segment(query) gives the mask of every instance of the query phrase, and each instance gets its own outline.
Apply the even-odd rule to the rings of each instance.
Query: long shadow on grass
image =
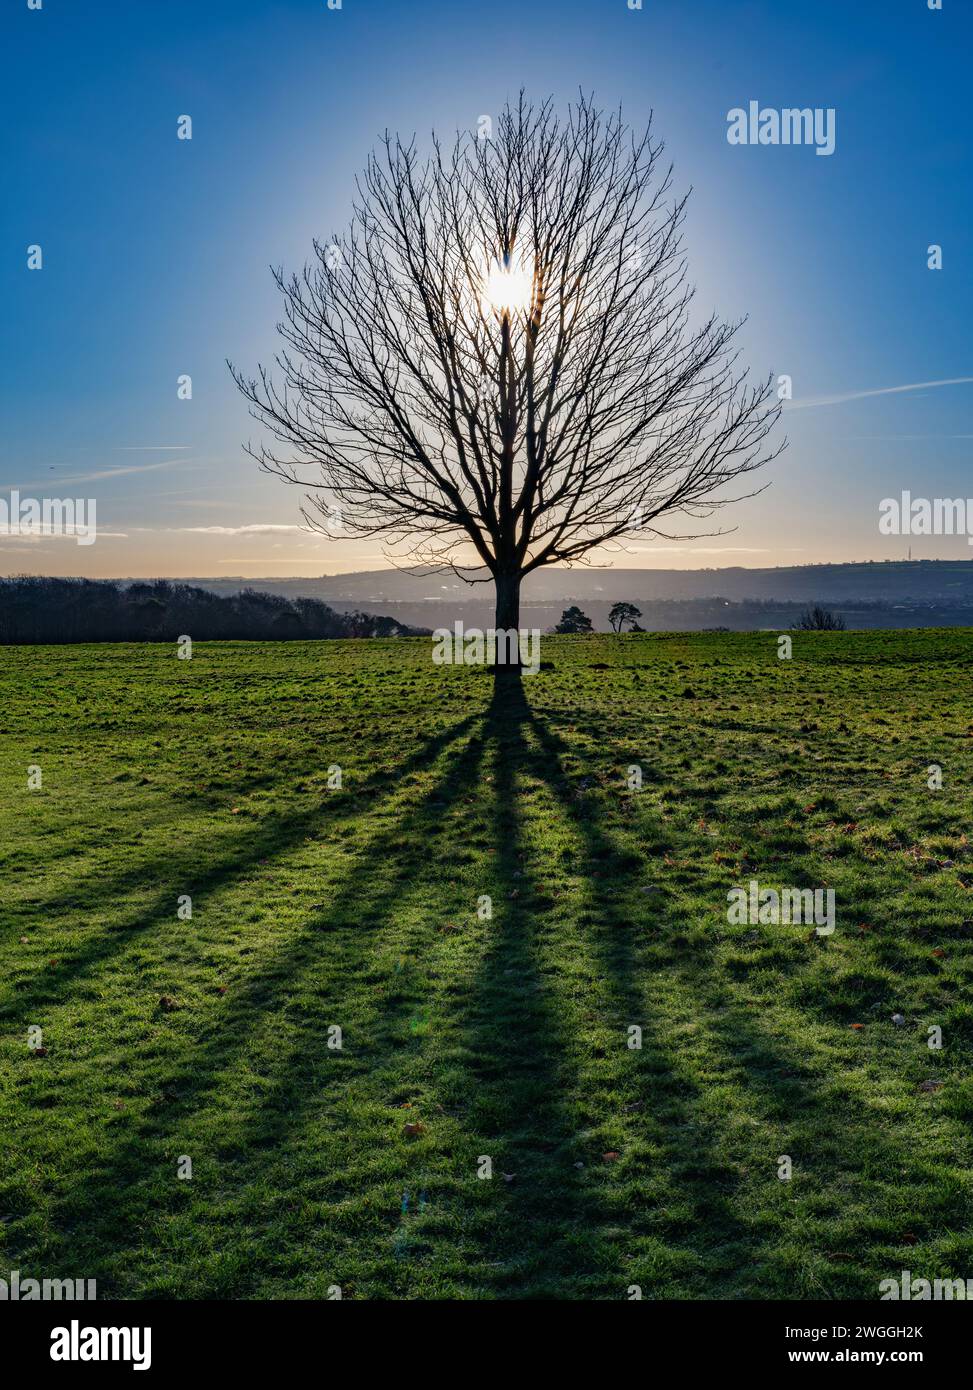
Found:
[[[440,776],[394,823],[359,846],[353,866],[328,885],[329,907],[314,914],[285,947],[268,949],[197,1040],[177,1045],[159,1096],[136,1126],[104,1153],[100,1165],[56,1202],[51,1218],[52,1240],[45,1256],[54,1262],[60,1242],[111,1295],[153,1294],[153,1266],[165,1267],[165,1232],[177,1229],[169,1267],[185,1268],[192,1243],[185,1230],[193,1195],[189,1186],[177,1182],[170,1154],[194,1151],[193,1126],[202,1123],[204,1138],[195,1144],[202,1180],[214,1176],[219,1187],[236,1180],[243,1195],[273,1188],[275,1155],[299,1152],[308,1119],[344,1094],[350,1082],[400,1043],[405,1020],[420,1001],[405,987],[390,997],[373,997],[346,1040],[347,1053],[339,1057],[329,1048],[328,1021],[347,1019],[356,998],[366,995],[377,952],[386,945],[398,952],[409,950],[409,932],[397,930],[395,919],[407,913],[410,897],[442,878],[442,867],[424,853],[447,809],[475,784],[483,744],[475,734],[462,741],[475,715],[433,742],[445,762]],[[168,1296],[245,1296],[253,1292],[253,1252],[270,1215],[257,1210],[215,1273],[203,1263],[198,1266],[203,1283]],[[344,948],[323,1017],[314,1016],[291,1037],[274,1035],[281,1008],[297,998],[320,994],[322,958],[339,940]],[[256,1050],[260,1086],[244,1100],[233,1089],[248,1053]],[[229,1095],[231,1103],[215,1143],[205,1121]],[[288,1202],[294,1169],[283,1159],[279,1201]],[[157,1248],[147,1253],[139,1237],[152,1227]],[[402,1112],[389,1111],[398,1141]],[[274,1269],[271,1254],[260,1272]]]
[[[577,1295],[592,1282],[621,1281],[613,1256],[598,1240],[605,1216],[585,1182],[578,1140],[577,1088],[572,1042],[545,969],[545,945],[524,866],[528,856],[522,801],[534,761],[524,733],[532,715],[519,687],[496,687],[484,734],[492,752],[495,907],[465,1026],[469,1105],[464,1122],[476,1135],[494,1170],[487,1196],[492,1220],[481,1229],[481,1274],[499,1296],[555,1297]]]
[[[501,902],[482,964],[468,1027],[471,1104],[467,1122],[482,1137],[483,1149],[512,1180],[496,1187],[498,1216],[489,1244],[494,1287],[499,1296],[625,1298],[631,1283],[645,1285],[645,1297],[653,1297],[652,1282],[631,1258],[635,1241],[654,1232],[644,1193],[648,1172],[621,1155],[605,1157],[610,1134],[638,1123],[636,1112],[673,1092],[687,1105],[698,1093],[661,1030],[643,1021],[642,992],[632,945],[632,926],[618,906],[616,890],[641,864],[621,847],[572,788],[562,761],[567,748],[518,692],[499,688],[488,715],[487,737],[494,751],[494,817]],[[556,938],[540,920],[552,904],[536,899],[524,869],[526,836],[522,805],[527,779],[546,787],[548,802],[580,839],[583,853],[575,871],[585,885],[579,930]],[[735,1176],[722,1169],[715,1155],[715,1138],[696,1128],[692,1155],[678,1153],[678,1141],[663,1145],[668,1166],[697,1179],[695,1222],[711,1224],[722,1248],[743,1251],[747,1232],[732,1210]],[[592,985],[587,1014],[597,1013],[593,1031],[604,1038],[603,1018],[608,1017],[607,1046],[624,1054],[627,1023],[643,1022],[643,1045],[626,1077],[607,1079],[585,1052],[577,1006],[569,1010],[567,952],[576,952]],[[618,1240],[620,1226],[632,1240]]]
[[[490,761],[495,912],[485,935],[451,1090],[466,1097],[460,1126],[464,1139],[461,1188],[441,1179],[442,1205],[463,1201],[465,1248],[450,1228],[441,1239],[471,1261],[462,1291],[503,1296],[620,1297],[636,1282],[652,1297],[653,1278],[631,1254],[640,1238],[667,1245],[660,1273],[692,1293],[711,1297],[722,1281],[739,1290],[738,1270],[762,1257],[765,1237],[740,1217],[740,1170],[726,1161],[722,1127],[662,1019],[645,1018],[644,956],[618,896],[643,867],[620,842],[592,797],[579,796],[565,768],[567,746],[525,702],[499,688],[481,730],[462,742],[477,716],[440,736],[415,758],[444,761],[438,777],[387,826],[361,840],[353,864],[327,885],[330,904],[299,927],[282,950],[277,943],[248,961],[248,974],[195,1039],[174,1042],[159,1102],[106,1148],[96,1171],[55,1200],[46,1254],[50,1267],[81,1266],[111,1294],[242,1297],[254,1292],[255,1267],[289,1291],[306,1288],[308,1237],[301,1223],[299,1186],[306,1173],[339,1241],[361,1248],[375,1288],[406,1298],[428,1287],[418,1264],[391,1254],[397,1214],[382,1183],[427,1171],[434,1207],[439,1178],[433,1164],[451,1162],[428,1138],[404,1150],[395,1086],[424,1077],[422,1039],[410,1041],[404,1024],[423,996],[405,984],[390,994],[373,970],[376,952],[435,948],[435,925],[414,925],[431,886],[444,907],[451,899],[442,864],[429,850],[444,817],[476,789],[485,757]],[[821,1076],[734,1008],[732,1026],[704,1021],[712,1049],[755,1070],[745,1108],[763,1120],[785,1124],[801,1088],[801,1119],[826,1114]],[[581,845],[582,916],[564,935],[547,926],[549,907],[532,888],[529,784],[538,784]],[[643,1025],[643,1051],[627,1055],[622,1079],[610,1081],[592,1063],[566,996],[565,949],[575,951],[592,978],[592,1007],[611,1020],[610,1045],[623,1049],[627,1022]],[[366,1144],[341,1132],[327,1163],[308,1154],[308,1141],[334,1107],[336,1130],[347,1124],[339,1104],[351,1085],[388,1114]],[[207,1216],[190,1185],[175,1182],[173,1155],[198,1152],[201,1198],[228,1186],[244,1205],[237,1218]],[[669,964],[701,1014],[720,990],[733,991],[704,961]],[[614,1122],[653,1142],[653,1164],[630,1163],[622,1135],[620,1160],[603,1161],[604,1133]],[[194,1221],[200,1221],[200,1285],[172,1290],[158,1271],[192,1269]],[[342,1059],[329,1052],[326,1023],[340,1020],[365,996]],[[269,1039],[281,1009],[298,998],[309,1017],[275,1045]],[[357,1183],[370,1189],[368,1217],[343,1210]],[[231,1247],[221,1263],[206,1245],[211,1220]],[[310,1001],[322,992],[321,956],[337,947],[320,1013]],[[469,1154],[493,1158],[493,1182],[478,1183]],[[275,848],[281,854],[309,830],[302,814]],[[253,1048],[260,1064],[251,1095],[239,1078]],[[214,1115],[227,1096],[234,1102],[214,1144]],[[220,883],[249,868],[240,851]],[[415,1043],[411,1067],[394,1064]],[[475,1189],[471,1216],[465,1182]],[[252,856],[265,852],[248,836]],[[152,1253],[140,1242],[152,1231]]]
[[[81,916],[106,910],[104,905],[162,878],[164,885],[147,903],[136,902],[122,921],[100,931],[92,927],[83,948],[66,953],[55,972],[39,972],[29,984],[9,993],[5,1000],[0,999],[0,1017],[25,1018],[42,1005],[55,1005],[69,998],[78,985],[92,978],[101,966],[142,934],[172,925],[178,895],[191,889],[196,907],[203,909],[210,898],[253,871],[256,864],[272,862],[311,835],[359,813],[359,799],[369,798],[367,815],[381,798],[392,796],[407,776],[433,765],[439,756],[473,727],[477,716],[472,715],[427,740],[390,774],[383,771],[313,805],[286,815],[267,817],[252,827],[234,827],[234,836],[209,867],[199,871],[200,852],[193,846],[182,857],[170,854],[151,860],[141,859],[88,885],[86,894],[80,885],[72,892],[62,892],[31,904],[31,912],[50,914],[70,911]],[[212,842],[204,852],[212,854]]]
[[[619,842],[593,795],[578,794],[564,768],[567,745],[534,712],[522,712],[519,722],[540,750],[530,761],[583,843],[587,910],[575,946],[590,954],[593,980],[602,982],[600,1008],[620,1026],[627,1019],[643,1026],[642,1050],[634,1056],[629,1092],[662,1159],[641,1176],[666,1206],[669,1200],[691,1214],[675,1221],[642,1200],[626,1222],[630,1230],[659,1235],[677,1252],[692,1255],[681,1285],[689,1295],[719,1296],[722,1289],[769,1289],[781,1275],[779,1246],[789,1239],[790,1208],[776,1175],[777,1153],[792,1150],[795,1131],[801,1134],[797,1161],[816,1194],[849,1180],[860,1184],[865,1207],[895,1194],[874,1183],[875,1174],[906,1173],[912,1161],[908,1136],[885,1131],[850,1095],[843,1103],[836,1097],[834,1068],[812,1063],[800,1050],[795,1036],[802,1020],[792,1008],[793,1035],[782,1036],[742,997],[748,991],[713,962],[705,948],[676,943],[667,951],[659,936],[685,927],[659,897],[654,950],[618,901],[623,890],[637,888],[647,865]],[[768,1238],[766,1218],[754,1224],[754,1181],[740,1157],[739,1134],[715,1112],[694,1074],[692,1063],[673,1040],[673,1019],[647,1006],[647,970],[657,969],[664,949],[664,973],[693,1021],[722,1086],[733,1087],[738,1114],[767,1128],[762,1206],[779,1211],[779,1225]],[[840,1296],[873,1296],[874,1282],[845,1267],[830,1272],[831,1289],[798,1290]],[[932,1194],[920,1203],[932,1221],[942,1215]],[[809,1241],[798,1206],[794,1211],[798,1240]],[[917,1208],[911,1224],[922,1227],[923,1217]]]

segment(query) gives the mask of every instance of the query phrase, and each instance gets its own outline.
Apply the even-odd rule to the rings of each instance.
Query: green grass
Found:
[[[0,810],[4,864],[0,940],[0,1275],[97,1278],[100,1297],[322,1298],[336,1284],[347,1298],[625,1298],[632,1283],[648,1298],[876,1298],[882,1277],[972,1277],[973,857],[968,839],[973,771],[973,632],[943,631],[796,635],[792,661],[778,661],[775,634],[545,638],[546,669],[525,683],[527,707],[497,705],[481,670],[432,666],[428,640],[197,646],[189,663],[166,645],[4,649],[0,672]],[[764,886],[834,887],[838,929],[828,938],[801,927],[728,925],[726,892],[753,877]],[[28,1050],[29,1026],[42,1027],[45,1056]],[[943,790],[928,790],[926,767],[942,765]],[[628,765],[643,767],[642,791],[628,791]],[[180,1155],[192,1157],[192,1181],[176,1178]],[[927,1048],[929,1026],[943,1028],[943,1050]],[[176,915],[179,895],[192,895],[192,920]],[[42,767],[43,787],[27,791],[30,764]],[[342,789],[328,789],[329,764],[343,768]],[[642,1050],[626,1046],[631,1024],[643,1028]],[[792,1180],[777,1178],[782,1154],[793,1159]],[[482,1155],[492,1158],[493,1179],[476,1177]],[[482,894],[493,898],[491,921],[476,912]]]

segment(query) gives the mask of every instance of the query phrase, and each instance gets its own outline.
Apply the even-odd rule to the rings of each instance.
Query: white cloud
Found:
[[[34,533],[26,532],[17,533],[0,530],[0,535],[4,540],[4,549],[8,545],[38,544],[43,540],[75,539],[79,536],[95,535],[98,540],[109,538],[128,538],[128,533],[104,531],[95,527],[90,531],[83,524],[79,526],[72,523],[64,523],[64,528],[58,531],[42,530]]]
[[[973,383],[973,376],[955,378],[906,384],[885,388],[857,391],[793,401],[783,403],[784,412],[801,409],[838,404],[871,397],[909,392],[938,387]]]
[[[267,535],[286,534],[299,534],[309,536],[316,536],[320,534],[303,525],[255,523],[236,527],[218,526],[183,527],[174,529],[181,533],[204,534],[222,536]],[[321,535],[320,539],[327,539]]]

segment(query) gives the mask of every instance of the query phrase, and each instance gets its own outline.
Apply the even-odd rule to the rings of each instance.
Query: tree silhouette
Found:
[[[818,606],[814,606],[803,613],[795,624],[795,630],[811,631],[815,630],[838,631],[846,631],[846,624],[844,618]]]
[[[657,527],[663,516],[700,520],[734,499],[726,490],[780,452],[766,441],[779,410],[767,380],[753,387],[737,364],[736,325],[694,315],[681,233],[687,197],[672,195],[672,171],[649,127],[641,136],[582,96],[561,120],[549,99],[535,107],[522,96],[499,116],[495,135],[460,134],[448,150],[434,135],[430,157],[388,132],[366,164],[348,231],[327,245],[314,241],[315,259],[299,274],[273,273],[284,302],[277,373],[261,366],[255,379],[230,370],[270,440],[247,448],[265,469],[309,489],[303,510],[308,522],[330,536],[385,536],[391,559],[448,568],[470,582],[495,583],[497,628],[519,627],[521,580],[541,565],[583,563],[595,547],[615,548],[633,533],[670,535]]]
[[[620,632],[623,624],[627,622],[631,624],[634,630],[638,618],[642,616],[640,609],[632,603],[624,601],[619,601],[613,605],[609,613],[609,622],[616,633]]]
[[[554,628],[554,633],[561,634],[589,633],[594,630],[590,619],[578,606],[570,606],[563,611],[561,618]]]

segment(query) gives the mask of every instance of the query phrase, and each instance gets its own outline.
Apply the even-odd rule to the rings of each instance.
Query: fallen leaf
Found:
[[[403,1129],[405,1137],[411,1139],[417,1138],[425,1131],[425,1127],[421,1121],[414,1122],[406,1122]]]

